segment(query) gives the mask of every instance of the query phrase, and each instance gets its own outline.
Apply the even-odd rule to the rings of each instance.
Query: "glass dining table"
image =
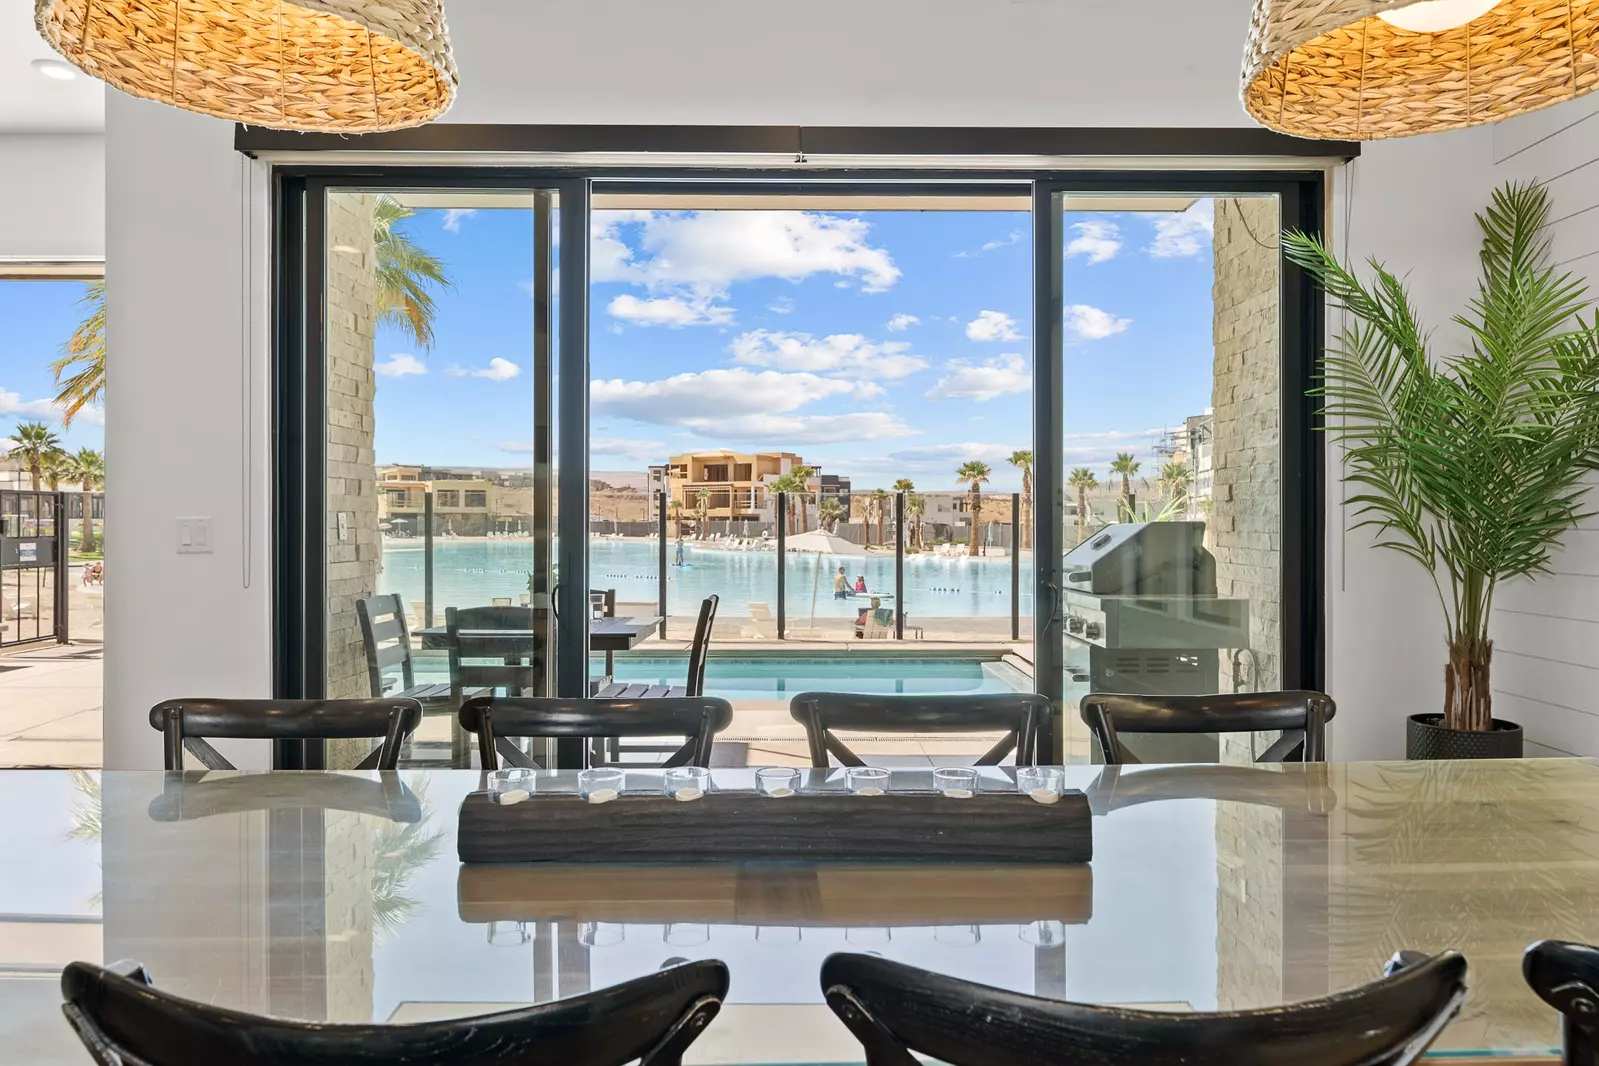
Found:
[[[1599,766],[1581,759],[1514,762],[1065,768],[1068,787],[1085,791],[1093,811],[1094,861],[1083,866],[739,865],[697,860],[663,867],[585,863],[462,867],[455,854],[456,809],[483,778],[473,770],[378,773],[204,773],[7,771],[0,780],[0,1058],[50,1066],[89,1061],[62,1019],[55,976],[67,961],[141,960],[163,990],[266,1015],[332,1022],[409,1022],[507,1009],[611,985],[684,960],[721,958],[733,973],[729,1001],[685,1061],[763,1066],[862,1062],[861,1050],[823,1003],[817,971],[831,952],[865,952],[1040,997],[1178,1011],[1241,1010],[1312,998],[1376,979],[1394,951],[1459,949],[1469,960],[1470,999],[1430,1055],[1505,1063],[1553,1058],[1559,1021],[1522,983],[1518,958],[1528,942],[1547,937],[1599,942]],[[753,788],[754,769],[714,770],[713,788]],[[981,788],[1014,789],[1014,768],[983,768]],[[539,774],[535,790],[576,790],[575,773]],[[843,770],[807,771],[805,787],[842,788]],[[927,788],[927,772],[895,771],[893,788]],[[659,771],[629,771],[627,789],[659,787]]]

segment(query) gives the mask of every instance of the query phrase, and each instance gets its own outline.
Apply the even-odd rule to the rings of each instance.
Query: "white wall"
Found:
[[[103,136],[96,134],[32,134],[0,133],[0,267],[6,261],[77,260],[103,258],[105,251],[105,157]]]
[[[162,748],[146,717],[151,706],[166,698],[189,695],[268,696],[271,685],[268,525],[268,380],[264,328],[246,345],[245,268],[252,265],[254,324],[266,323],[265,231],[267,188],[257,169],[231,150],[232,124],[112,93],[107,101],[107,339],[108,345],[107,522],[117,530],[107,543],[107,570],[116,577],[106,595],[105,712],[104,756],[106,768],[160,768]],[[208,515],[214,524],[215,552],[202,555],[177,555],[175,518]],[[253,219],[244,213],[246,173],[255,173]],[[239,763],[258,762],[265,756],[258,745]]]

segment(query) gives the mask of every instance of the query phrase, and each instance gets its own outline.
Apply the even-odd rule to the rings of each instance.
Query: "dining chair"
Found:
[[[651,686],[639,684],[615,683],[606,685],[593,695],[601,699],[625,699],[683,697],[695,697],[703,695],[710,640],[719,603],[719,596],[713,595],[702,601],[689,653],[686,682],[684,686]]]
[[[377,738],[382,743],[354,768],[364,770],[395,770],[403,743],[413,733],[422,719],[422,706],[416,699],[390,697],[373,699],[297,700],[201,698],[167,700],[150,709],[150,725],[163,734],[166,771],[182,771],[185,749],[209,770],[237,769],[205,739],[315,740]]]
[[[410,635],[400,595],[393,594],[374,596],[356,601],[367,667],[370,695],[374,697],[393,696],[416,699],[423,704],[424,713],[438,713],[441,706],[454,713],[449,682],[417,685],[415,678]]]
[[[1565,1066],[1599,1066],[1599,947],[1572,942],[1545,940],[1531,945],[1523,955],[1523,975],[1530,988],[1561,1015],[1562,1059]]]
[[[547,738],[684,737],[682,745],[662,750],[670,753],[663,767],[692,765],[709,768],[714,736],[730,726],[733,706],[725,700],[706,697],[686,697],[622,700],[551,698],[481,697],[465,702],[460,712],[461,727],[477,737],[482,767],[486,770],[498,768],[497,754],[512,766],[531,767],[536,765],[506,738],[538,737]]]
[[[976,761],[977,766],[997,765],[1014,751],[1017,765],[1035,764],[1039,735],[1048,720],[1051,705],[1046,697],[1029,693],[989,693],[966,695],[878,695],[826,692],[805,692],[791,698],[790,715],[805,728],[813,768],[827,768],[830,753],[844,766],[864,766],[863,762],[834,732],[844,730],[914,734],[1003,732],[1001,739]]]
[[[1325,725],[1334,718],[1336,707],[1332,699],[1323,693],[1306,690],[1200,695],[1134,695],[1091,693],[1080,701],[1080,715],[1099,743],[1106,764],[1114,765],[1140,762],[1118,739],[1118,732],[1161,734],[1196,734],[1281,731],[1283,735],[1253,760],[1258,763],[1294,761],[1325,762]]]
[[[534,613],[531,608],[490,606],[469,608],[446,608],[445,616],[452,694],[461,706],[478,689],[494,690],[503,688],[511,695],[540,691],[543,675],[542,654],[535,642]]]
[[[396,1063],[418,1066],[470,1063],[474,1066],[532,1066],[558,1062],[570,1066],[680,1066],[684,1052],[716,1016],[727,993],[730,975],[724,963],[710,959],[673,967],[621,984],[550,1003],[478,1016],[410,1024],[334,1024],[265,1017],[182,998],[153,987],[149,974],[137,963],[120,963],[111,969],[74,961],[62,973],[63,1014],[99,1066],[190,1066],[201,1063],[227,1063],[231,1066],[353,1066],[357,1064]]]
[[[868,1066],[918,1066],[913,1052],[952,1066],[1123,1066],[1404,1066],[1426,1049],[1455,1015],[1465,998],[1466,959],[1447,951],[1395,969],[1389,976],[1353,990],[1290,1005],[1223,1013],[1158,1012],[1048,1000],[949,977],[871,955],[834,953],[821,966],[821,987],[829,1005],[862,1045]]]

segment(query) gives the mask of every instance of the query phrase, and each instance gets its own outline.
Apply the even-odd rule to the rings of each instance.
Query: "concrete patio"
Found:
[[[0,767],[99,767],[102,762],[102,675],[103,643],[98,640],[83,640],[64,645],[46,645],[0,655]]]

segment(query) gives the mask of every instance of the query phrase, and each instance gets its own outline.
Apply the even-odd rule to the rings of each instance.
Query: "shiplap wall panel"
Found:
[[[1567,534],[1552,560],[1553,574],[1505,585],[1496,596],[1493,679],[1496,716],[1522,723],[1531,755],[1599,755],[1599,520],[1589,519]],[[1553,203],[1550,246],[1555,260],[1599,290],[1599,93],[1494,126],[1495,182],[1540,180],[1547,183]],[[1599,488],[1589,498],[1589,507],[1599,507]],[[1599,292],[1590,292],[1589,300],[1599,300]]]

